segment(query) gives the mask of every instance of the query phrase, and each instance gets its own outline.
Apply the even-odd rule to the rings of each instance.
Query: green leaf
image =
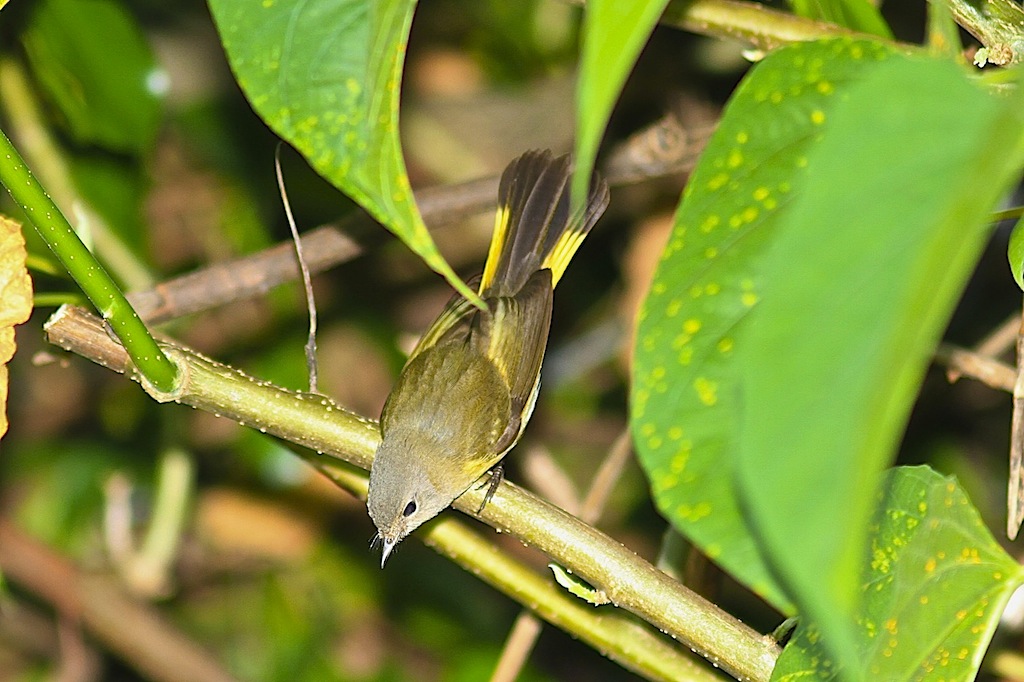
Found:
[[[1024,129],[1019,100],[982,90],[963,70],[946,60],[896,55],[871,69],[821,118],[823,137],[807,152],[803,190],[778,226],[755,290],[760,301],[735,342],[743,377],[738,476],[746,508],[774,572],[807,616],[819,625],[824,639],[839,663],[855,669],[859,658],[855,618],[862,557],[872,513],[872,492],[894,456],[926,368],[954,306],[988,236],[988,214],[1024,162]]]
[[[590,0],[585,7],[580,72],[577,88],[576,106],[577,136],[575,154],[576,163],[572,189],[573,204],[580,207],[584,200],[600,142],[615,102],[642,48],[669,0],[638,0],[630,2],[615,0]]]
[[[1017,222],[1013,228],[1009,239],[1008,248],[1008,258],[1011,270],[1015,281],[1021,289],[1024,289],[1024,217]]]
[[[1024,569],[998,545],[954,477],[943,477],[926,467],[901,467],[888,472],[878,499],[881,505],[870,528],[870,556],[863,557],[857,594],[856,641],[860,676],[874,680],[923,680],[940,670],[943,679],[973,680],[1008,598],[1024,580]],[[771,680],[779,682],[834,679],[839,672],[825,647],[821,630],[813,624],[801,627],[780,658]]]
[[[875,35],[889,39],[893,38],[892,32],[877,6],[869,0],[789,0],[789,4],[795,13],[808,18],[826,21],[854,30]]]
[[[604,605],[611,602],[604,590],[598,590],[582,581],[559,565],[554,563],[549,563],[548,568],[552,571],[555,581],[571,594],[594,606]]]
[[[255,4],[246,0],[210,0],[210,5],[234,74],[254,109],[277,134],[297,148],[321,175],[351,197],[467,297],[479,301],[442,258],[424,224],[414,200],[400,149],[398,111],[403,61],[415,0],[318,0],[312,3],[266,2]]]
[[[758,298],[756,283],[761,277],[761,260],[773,233],[806,180],[806,155],[821,133],[818,123],[848,85],[890,53],[872,41],[838,41],[795,45],[771,54],[753,69],[734,94],[687,188],[675,218],[675,227],[640,313],[633,376],[631,424],[640,460],[650,478],[656,505],[678,530],[724,568],[784,612],[793,612],[792,602],[775,581],[741,511],[741,502],[733,474],[740,417],[744,405],[738,389],[742,368],[737,361],[736,337]]]
[[[161,117],[161,96],[167,76],[160,70],[140,28],[123,4],[110,0],[43,0],[36,5],[23,36],[24,47],[35,79],[61,116],[72,136],[79,142],[98,145],[112,150],[140,153],[149,149],[159,128]]]

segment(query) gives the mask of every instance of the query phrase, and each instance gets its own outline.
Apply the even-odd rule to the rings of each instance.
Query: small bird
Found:
[[[453,297],[416,346],[384,406],[380,422],[382,439],[371,468],[367,505],[382,546],[382,568],[392,550],[409,533],[444,510],[486,472],[492,473],[485,504],[501,479],[500,459],[518,442],[535,406],[551,317],[553,291],[580,244],[608,204],[608,187],[599,177],[594,179],[583,210],[570,214],[570,157],[553,158],[550,151],[530,151],[512,161],[501,176],[495,228],[477,292],[488,308],[482,310],[460,295]]]

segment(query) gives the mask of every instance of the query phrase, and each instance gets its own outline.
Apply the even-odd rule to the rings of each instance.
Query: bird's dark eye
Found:
[[[417,505],[415,501],[410,501],[406,506],[403,512],[403,517],[408,517],[412,515],[417,510]]]

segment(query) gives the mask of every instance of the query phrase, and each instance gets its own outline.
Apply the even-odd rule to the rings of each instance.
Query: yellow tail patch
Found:
[[[510,208],[507,204],[502,204],[496,212],[495,225],[478,292],[481,296],[488,289],[493,282],[496,275],[501,253],[508,235]]]
[[[567,229],[561,236],[542,262],[542,268],[549,268],[552,273],[552,288],[556,285],[585,237],[587,232],[578,229]]]

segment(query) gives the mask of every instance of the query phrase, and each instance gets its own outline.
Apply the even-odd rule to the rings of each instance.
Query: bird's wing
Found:
[[[486,299],[490,310],[476,317],[471,334],[472,341],[493,364],[507,383],[510,395],[511,419],[505,432],[498,442],[498,452],[503,453],[517,441],[533,407],[539,385],[540,372],[550,325],[553,292],[551,271],[545,269],[535,273],[515,296]]]

